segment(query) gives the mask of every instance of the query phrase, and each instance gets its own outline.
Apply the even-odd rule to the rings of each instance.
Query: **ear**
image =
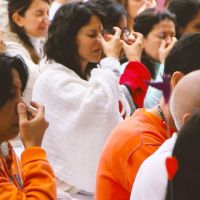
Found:
[[[183,115],[182,119],[182,123],[183,125],[188,121],[191,116],[191,113],[187,113]]]
[[[171,86],[173,90],[174,88],[177,84],[179,81],[184,75],[182,72],[178,71],[177,71],[173,73],[171,80]]]
[[[19,27],[23,27],[23,17],[16,12],[12,15],[13,22],[14,21]]]

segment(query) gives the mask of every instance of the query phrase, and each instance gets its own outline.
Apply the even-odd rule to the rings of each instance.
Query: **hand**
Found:
[[[137,15],[139,15],[139,14],[147,9],[156,7],[157,5],[156,0],[146,0],[137,12]]]
[[[120,39],[121,35],[121,31],[118,27],[114,27],[115,33],[114,35],[110,35],[108,36],[107,34],[107,40],[104,39],[102,35],[101,38],[101,42],[103,49],[104,53],[108,58],[108,56],[113,57],[117,59],[119,58],[122,47],[122,40]]]
[[[20,136],[22,141],[25,148],[26,149],[30,147],[37,146],[41,146],[43,138],[45,131],[48,127],[48,122],[45,121],[45,110],[44,106],[40,105],[39,104],[35,102],[31,102],[31,106],[35,109],[27,108],[26,105],[23,103],[19,103],[17,107],[18,114],[19,118],[19,122]]]
[[[167,45],[165,40],[162,40],[159,50],[158,49],[160,63],[163,64],[164,64],[166,58],[170,51],[173,47],[177,40],[175,37],[172,37],[172,40],[170,44],[168,45]]]
[[[140,61],[141,59],[142,52],[144,47],[143,42],[143,35],[139,33],[135,32],[132,32],[130,36],[128,36],[132,39],[128,39],[128,42],[124,42],[123,40],[123,49],[127,59],[130,61]],[[134,40],[133,38],[135,38],[135,42]]]

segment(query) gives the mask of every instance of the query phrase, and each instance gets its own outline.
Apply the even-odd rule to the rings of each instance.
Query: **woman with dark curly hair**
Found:
[[[35,84],[33,92],[33,99],[45,104],[47,112],[47,118],[51,124],[45,139],[44,146],[54,167],[58,180],[58,184],[62,184],[64,191],[76,188],[93,193],[94,191],[96,167],[99,155],[104,144],[112,129],[123,119],[122,116],[130,116],[130,107],[122,89],[124,86],[119,86],[119,72],[120,64],[118,60],[122,45],[120,38],[121,32],[120,28],[115,28],[115,33],[110,41],[105,41],[102,36],[103,28],[100,18],[101,14],[97,8],[93,6],[88,2],[82,3],[80,2],[67,4],[61,7],[56,14],[50,26],[47,42],[44,47],[46,58],[41,62],[42,72]],[[148,79],[150,78],[149,73],[145,71],[145,67],[139,62],[133,62],[132,67],[141,70],[140,74]],[[93,69],[90,76],[87,69],[88,63],[99,63],[98,67]],[[101,60],[102,50],[107,57]],[[120,104],[121,112],[119,110],[119,102]]]

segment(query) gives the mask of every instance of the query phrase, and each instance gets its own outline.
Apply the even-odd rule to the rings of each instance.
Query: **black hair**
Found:
[[[144,38],[148,36],[148,35],[152,30],[155,25],[160,23],[162,21],[167,19],[175,23],[175,17],[173,14],[166,10],[156,12],[155,8],[151,8],[149,9],[148,9],[139,14],[134,20],[134,31],[138,32],[143,34]],[[142,54],[141,62],[145,64],[146,68],[147,67],[151,74],[152,78],[155,78],[155,62],[144,50]]]
[[[196,70],[200,69],[200,33],[192,33],[184,36],[176,42],[174,46],[168,55],[165,61],[165,68],[164,72],[167,74],[173,75],[174,71],[179,71],[183,73],[183,74],[187,74],[195,70]]]
[[[19,38],[22,42],[24,46],[28,51],[34,63],[38,64],[40,59],[39,56],[33,46],[28,35],[25,32],[23,28],[23,27],[18,26],[13,20],[13,14],[17,12],[20,16],[24,16],[26,12],[32,4],[33,0],[8,0],[8,10],[9,24],[12,32],[16,33]],[[50,0],[42,0],[49,4],[50,4]]]
[[[118,3],[114,0],[91,0],[87,2],[90,3],[99,8],[103,14],[102,17],[102,21],[104,29],[111,32],[113,31],[113,27],[115,26],[119,27],[119,25],[122,19],[127,16],[127,14],[123,6]]]
[[[5,54],[0,54],[0,96],[0,107],[4,106],[5,103],[13,96],[12,91],[12,83],[13,79],[12,75],[11,70],[14,69],[19,73],[19,75],[22,85],[22,92],[24,91],[27,83],[28,77],[28,71],[27,67],[25,63],[21,57],[17,56],[12,57]]]
[[[174,200],[193,200],[200,199],[200,192],[199,188],[200,182],[200,158],[198,154],[200,151],[200,111],[198,110],[192,115],[188,121],[183,127],[178,135],[178,137],[174,147],[172,155],[177,159],[179,166],[178,170],[173,179],[172,183],[168,183],[166,198],[166,200],[172,200],[172,196]]]
[[[81,2],[75,2],[63,5],[56,13],[49,28],[48,38],[44,47],[45,55],[46,53],[47,60],[53,60],[67,67],[77,73],[81,78],[86,79],[87,75],[82,73],[78,56],[76,41],[77,34],[79,30],[91,20],[92,16],[96,16],[100,19],[101,14],[99,10],[90,4],[86,2],[85,3]]]
[[[178,39],[182,35],[181,33],[181,29],[185,28],[188,24],[189,23],[200,13],[200,1],[198,0],[171,0],[169,3],[168,9],[173,13],[176,15],[176,36]]]

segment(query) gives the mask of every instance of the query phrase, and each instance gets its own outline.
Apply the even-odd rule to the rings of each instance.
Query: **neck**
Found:
[[[175,131],[176,129],[173,118],[172,117],[170,110],[169,103],[167,105],[165,102],[163,97],[162,97],[159,103],[161,108],[166,120],[170,127],[174,129]]]
[[[172,117],[169,106],[170,105],[166,104],[165,105],[164,98],[162,97],[159,103],[162,113],[163,114],[167,124],[172,128],[175,130],[176,130],[176,129],[173,118]],[[160,114],[157,106],[156,106],[150,110],[149,111],[162,120],[163,120]]]

